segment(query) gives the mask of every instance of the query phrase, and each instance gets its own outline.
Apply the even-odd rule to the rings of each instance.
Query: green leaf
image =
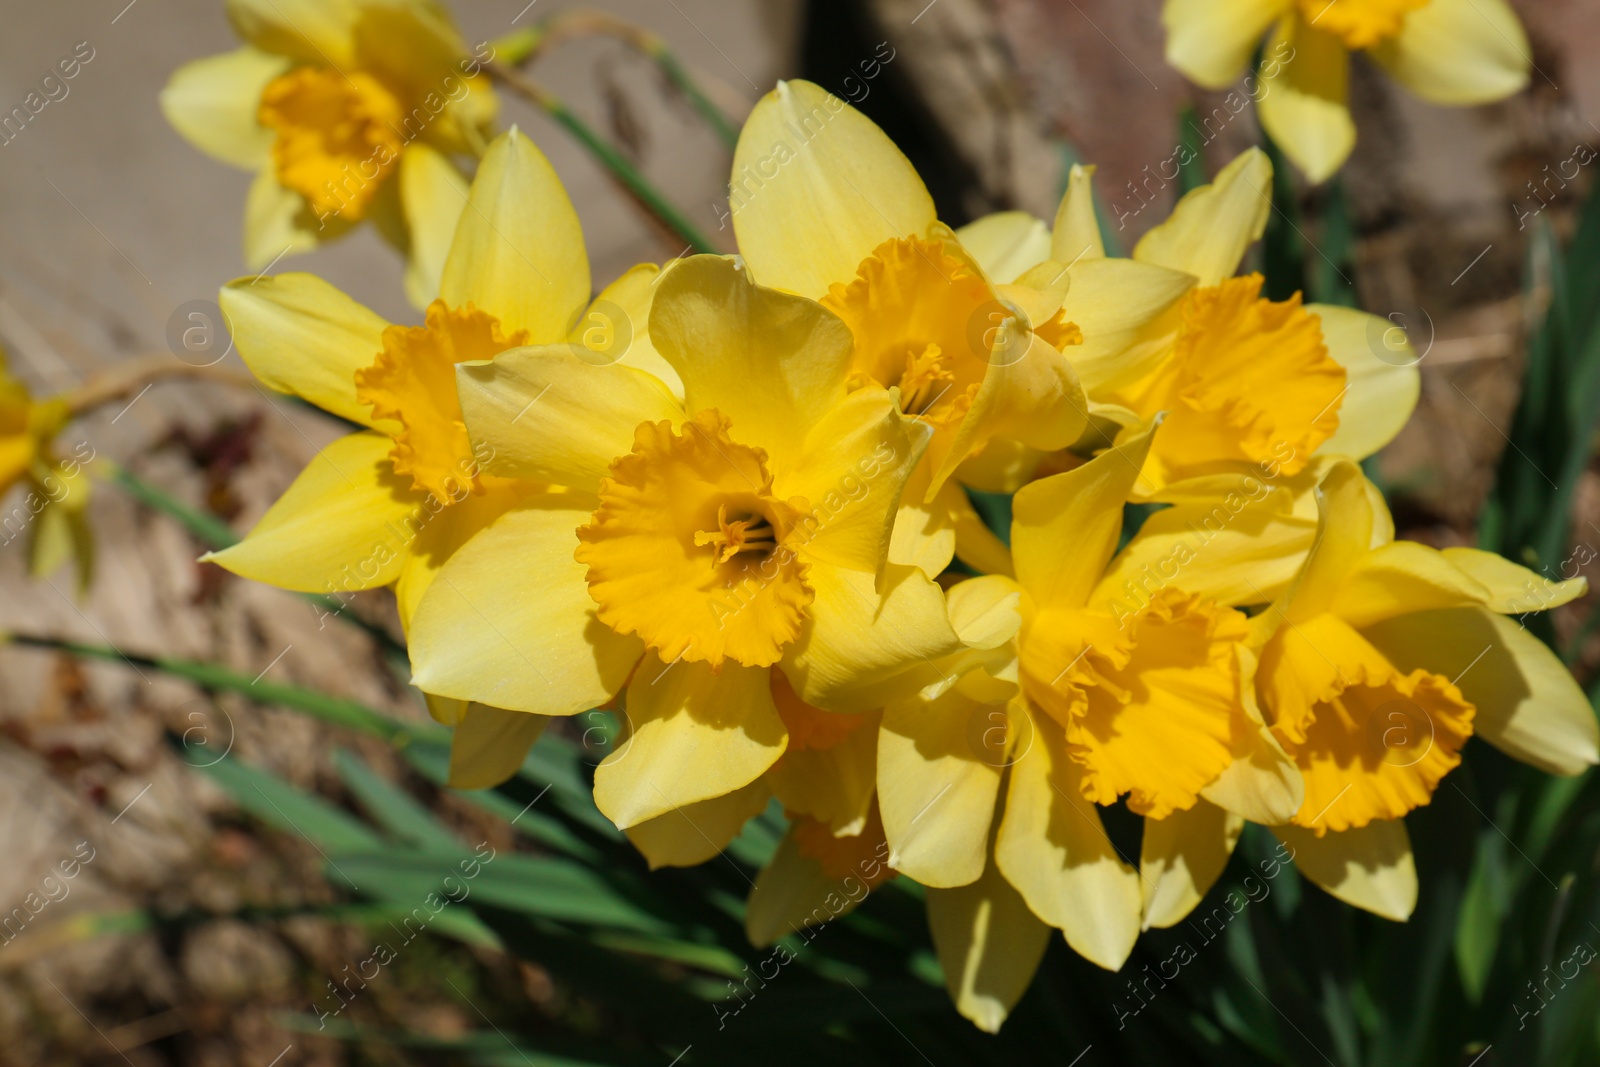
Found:
[[[374,851],[383,848],[382,839],[363,823],[314,794],[301,790],[269,772],[243,763],[231,757],[226,757],[214,763],[197,768],[216,782],[240,807],[267,824],[305,840],[320,852]]]
[[[406,792],[377,775],[360,757],[345,749],[337,749],[334,755],[334,762],[342,780],[367,813],[393,837],[421,848],[447,851],[462,847],[463,843],[457,836],[435,818],[427,808]]]

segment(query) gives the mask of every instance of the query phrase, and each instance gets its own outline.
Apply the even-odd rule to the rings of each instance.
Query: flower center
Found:
[[[1022,682],[1030,700],[1065,725],[1068,752],[1084,769],[1082,795],[1097,804],[1112,804],[1125,793],[1131,810],[1157,819],[1192,806],[1204,788],[1230,764],[1235,751],[1253,729],[1240,700],[1236,646],[1247,634],[1246,620],[1239,612],[1169,589],[1159,592],[1144,610],[1121,621],[1100,612],[1047,610],[1033,615],[1026,624],[1021,647]]]
[[[856,342],[853,370],[858,376],[886,387],[900,386],[902,411],[931,421],[936,429],[961,423],[983,379],[988,357],[1014,316],[994,300],[987,285],[960,260],[946,253],[940,242],[911,238],[886,241],[859,265],[857,277],[847,285],[835,284],[821,302],[849,324]]]
[[[1299,11],[1307,22],[1322,31],[1337,37],[1350,49],[1368,48],[1398,34],[1408,13],[1425,6],[1430,0],[1298,0]]]
[[[728,504],[724,503],[718,505],[716,530],[696,532],[695,546],[712,546],[715,552],[710,563],[715,567],[744,552],[770,553],[777,545],[777,535],[771,522],[760,512],[745,512],[742,518],[728,519]]]
[[[397,166],[404,139],[400,131],[402,104],[381,82],[359,70],[347,76],[330,68],[308,66],[296,68],[270,82],[263,92],[258,116],[261,123],[277,133],[272,151],[277,177],[282,186],[304,196],[318,216],[340,215],[351,221],[362,219],[382,183]]]
[[[747,666],[769,666],[779,661],[783,648],[797,637],[813,593],[804,580],[806,569],[788,540],[808,519],[809,505],[803,498],[780,499],[774,492],[764,452],[731,439],[729,419],[709,408],[684,423],[680,434],[668,422],[642,423],[636,430],[633,451],[613,461],[591,524],[579,528],[576,558],[588,566],[588,583],[601,620],[620,633],[635,633],[665,661],[704,661],[717,668],[728,658]]]
[[[454,365],[463,361],[484,360],[526,343],[525,330],[505,337],[497,318],[470,305],[454,311],[437,299],[427,310],[424,327],[389,326],[383,333],[384,348],[372,365],[355,372],[357,399],[372,407],[375,417],[399,422],[391,457],[395,473],[412,476],[413,487],[450,504],[483,490],[472,446],[463,419],[456,388]]]
[[[1320,833],[1364,826],[1375,819],[1395,819],[1428,802],[1439,781],[1460,762],[1459,751],[1473,731],[1474,708],[1449,679],[1420,669],[1404,675],[1348,624],[1326,613],[1280,631],[1262,652],[1260,679],[1274,734],[1303,773],[1306,799],[1292,822]]]

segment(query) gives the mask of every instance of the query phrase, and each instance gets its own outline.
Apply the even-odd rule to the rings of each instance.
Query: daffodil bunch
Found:
[[[259,270],[291,252],[304,252],[370,219],[382,235],[408,255],[407,291],[419,307],[437,285],[455,223],[465,202],[466,181],[452,159],[482,155],[498,106],[481,70],[493,52],[469,50],[443,5],[435,0],[227,0],[228,17],[245,45],[237,50],[191,62],[175,72],[160,99],[169,122],[196,147],[219,160],[257,173],[245,208],[244,247],[247,266]]]
[[[758,103],[740,139],[731,187],[740,253],[637,266],[593,300],[581,229],[560,183],[539,151],[515,129],[488,146],[417,326],[393,325],[306,274],[238,280],[222,293],[241,354],[262,382],[366,428],[326,447],[238,546],[208,557],[237,573],[293,589],[337,593],[393,585],[418,687],[455,734],[451,782],[481,788],[511,776],[548,722],[604,707],[622,730],[594,775],[594,801],[656,867],[706,861],[776,797],[791,826],[748,899],[747,933],[762,945],[843,914],[896,874],[926,885],[929,920],[954,1003],[979,1026],[996,1030],[1028,985],[1054,929],[1091,962],[1119,969],[1143,929],[1180,922],[1219,877],[1246,821],[1271,826],[1313,883],[1391,919],[1408,915],[1417,884],[1401,819],[1435,792],[1473,732],[1546,770],[1572,774],[1597,761],[1594,719],[1565,669],[1509,619],[1582,594],[1581,580],[1522,595],[1537,576],[1489,554],[1398,543],[1380,495],[1355,466],[1399,432],[1419,392],[1415,356],[1387,321],[1352,310],[1265,299],[1260,276],[1238,273],[1270,210],[1270,164],[1250,151],[1185,200],[1124,259],[1104,255],[1086,168],[1075,170],[1052,227],[1018,212],[946,227],[911,165],[871,121],[814,85],[790,81]],[[979,522],[965,488],[1014,493],[1012,520],[1002,539]],[[1106,833],[1100,810],[1121,803],[1144,820],[1138,855],[1124,855]],[[1128,503],[1162,505],[1119,550]]]
[[[1485,104],[1505,99],[1526,87],[1532,65],[1530,45],[1517,15],[1507,0],[1166,0],[1161,16],[1167,32],[1167,60],[1195,83],[1212,90],[1228,89],[1246,73],[1264,37],[1267,41],[1260,85],[1250,92],[1258,103],[1261,126],[1311,181],[1321,183],[1335,174],[1353,151],[1357,133],[1348,105],[1350,54],[1361,51],[1408,90],[1431,103],[1460,106]]]

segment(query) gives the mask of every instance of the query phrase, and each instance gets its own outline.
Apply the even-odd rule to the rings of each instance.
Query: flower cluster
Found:
[[[1087,168],[1076,168],[1052,225],[1015,211],[948,228],[911,163],[869,119],[813,84],[793,80],[763,98],[742,130],[732,173],[762,173],[731,215],[740,253],[637,266],[594,298],[582,230],[563,186],[539,149],[515,128],[488,143],[449,236],[411,281],[424,323],[395,326],[310,274],[241,280],[221,293],[241,356],[261,380],[363,428],[326,447],[242,542],[207,558],[243,576],[311,593],[393,586],[418,688],[455,735],[452,784],[476,789],[509,778],[550,720],[609,707],[626,729],[594,775],[594,801],[656,867],[708,860],[776,797],[791,828],[748,900],[747,930],[759,946],[840,915],[895,875],[925,885],[932,934],[957,1008],[984,1029],[996,1030],[1029,983],[1053,928],[1094,964],[1120,968],[1142,930],[1182,921],[1220,875],[1247,820],[1272,828],[1306,878],[1353,905],[1400,921],[1411,913],[1418,885],[1403,817],[1429,801],[1473,734],[1548,772],[1574,775],[1600,758],[1589,704],[1559,661],[1516,620],[1582,595],[1582,579],[1554,583],[1490,553],[1398,542],[1382,497],[1358,466],[1400,431],[1419,395],[1415,355],[1388,322],[1350,309],[1267,299],[1260,275],[1239,272],[1270,211],[1268,157],[1247,151],[1184,200],[1123,259],[1105,254]],[[348,61],[346,78],[291,50],[256,4],[235,3],[253,48],[182,72],[166,98],[176,122],[220,154],[259,166],[274,202],[294,192],[297,213],[325,204],[323,179],[384,140],[431,72],[395,82],[386,43],[420,30],[382,4],[351,22],[329,20],[321,53]],[[1311,30],[1286,0],[1284,18],[1303,54],[1314,31],[1405,59],[1406,32],[1454,3],[1353,3]],[[486,112],[463,107],[397,155],[403,202],[414,158],[470,143]],[[212,78],[255,124],[248,139],[197,120]],[[1113,804],[1144,817],[1137,856],[1117,847],[1100,817]],[[1012,494],[1009,527],[988,527],[969,492]],[[599,311],[626,321],[599,346],[584,328]],[[347,220],[379,208],[381,190],[343,206]],[[1169,23],[1205,7],[1173,1]]]

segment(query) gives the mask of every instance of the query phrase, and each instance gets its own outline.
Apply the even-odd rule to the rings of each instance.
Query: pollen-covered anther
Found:
[[[728,504],[722,503],[718,507],[716,530],[695,532],[695,546],[711,546],[715,549],[713,565],[724,563],[742,553],[769,552],[777,546],[777,536],[771,521],[759,513],[732,520],[728,519]]]

